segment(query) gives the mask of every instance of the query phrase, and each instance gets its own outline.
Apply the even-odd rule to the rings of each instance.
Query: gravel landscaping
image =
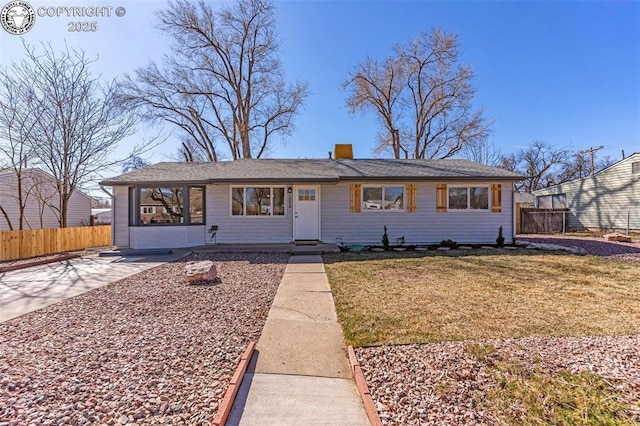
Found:
[[[241,355],[248,342],[259,337],[289,256],[279,254],[198,254],[183,261],[160,266],[82,295],[0,324],[0,425],[49,424],[206,424],[213,418]],[[184,261],[210,259],[217,265],[219,281],[212,285],[187,285],[184,275]]]
[[[561,245],[571,247],[578,247],[584,249],[589,254],[629,262],[636,262],[640,261],[640,241],[635,239],[633,243],[613,242],[605,241],[602,237],[568,236],[560,234],[550,235],[530,235],[520,235],[516,238],[518,242],[527,242],[525,241],[540,243]]]
[[[499,359],[518,360],[526,370],[553,374],[563,370],[575,373],[586,370],[605,378],[628,403],[637,409],[632,415],[640,422],[640,354],[640,335],[606,337],[531,338],[476,342],[452,342],[416,345],[389,346],[357,348],[356,352],[383,423],[389,425],[452,425],[503,424],[495,414],[483,404],[486,394],[497,386],[491,367]],[[495,354],[483,359],[464,349],[472,344],[492,345],[496,350]]]

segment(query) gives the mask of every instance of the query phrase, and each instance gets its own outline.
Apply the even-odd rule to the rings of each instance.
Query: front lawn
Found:
[[[327,255],[324,259],[338,314],[348,343],[357,346],[527,337],[634,334],[640,332],[640,265],[623,263],[596,257],[519,250],[515,252],[413,253],[360,253]]]

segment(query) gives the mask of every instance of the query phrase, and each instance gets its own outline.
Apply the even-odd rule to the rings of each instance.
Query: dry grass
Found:
[[[602,378],[588,371],[573,373],[563,371],[556,375],[542,374],[538,372],[528,372],[518,367],[517,363],[501,362],[492,369],[498,385],[481,403],[496,412],[503,424],[527,426],[550,425],[637,425],[630,407],[616,391],[615,387]]]
[[[325,256],[326,268],[334,294],[337,309],[348,343],[358,346],[464,340],[511,338],[530,336],[563,336],[631,334],[640,332],[640,268],[636,265],[589,256],[520,251],[515,252],[423,253],[340,254]]]

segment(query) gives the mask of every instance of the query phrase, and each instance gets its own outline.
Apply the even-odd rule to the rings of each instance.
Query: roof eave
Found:
[[[192,180],[186,181],[167,181],[163,180],[147,181],[111,181],[107,180],[99,183],[103,186],[156,186],[158,185],[169,186],[223,184],[259,183],[337,183],[341,180],[337,177],[327,178],[315,178],[311,177],[305,178],[293,177],[295,178],[237,178],[215,179],[211,179],[196,181]]]

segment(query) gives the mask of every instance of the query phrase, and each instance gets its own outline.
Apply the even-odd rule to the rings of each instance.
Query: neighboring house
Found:
[[[536,202],[537,208],[569,209],[569,229],[627,229],[640,230],[640,153],[635,153],[630,156],[591,176],[535,191]]]
[[[37,168],[31,168],[22,170],[23,181],[22,191],[25,207],[23,229],[59,228],[57,207],[59,203],[58,195],[56,191],[56,178]],[[14,229],[19,229],[19,209],[17,177],[12,169],[0,170],[0,205],[8,215]],[[91,216],[91,197],[77,190],[71,196],[69,204],[67,226],[72,227],[89,225]],[[10,228],[4,215],[0,212],[0,231],[9,230]]]
[[[110,224],[111,222],[112,212],[111,208],[92,208],[91,213],[93,220],[93,224],[97,225]]]
[[[425,244],[450,239],[466,243],[495,243],[499,226],[503,227],[507,243],[512,242],[514,218],[513,183],[523,178],[511,172],[464,160],[322,159],[243,159],[235,161],[210,163],[161,163],[112,178],[100,184],[113,187],[114,201],[113,244],[118,247],[147,248],[182,247],[216,243],[287,243],[306,240],[349,243],[380,244],[385,224],[391,241],[404,236],[406,244]],[[149,204],[150,199],[160,203],[170,217],[164,222],[151,223],[146,217],[157,204]],[[215,241],[211,236],[212,229],[216,230]]]
[[[522,207],[531,208],[535,207],[535,197],[534,195],[529,193],[518,192],[514,194],[514,201],[516,205]]]

